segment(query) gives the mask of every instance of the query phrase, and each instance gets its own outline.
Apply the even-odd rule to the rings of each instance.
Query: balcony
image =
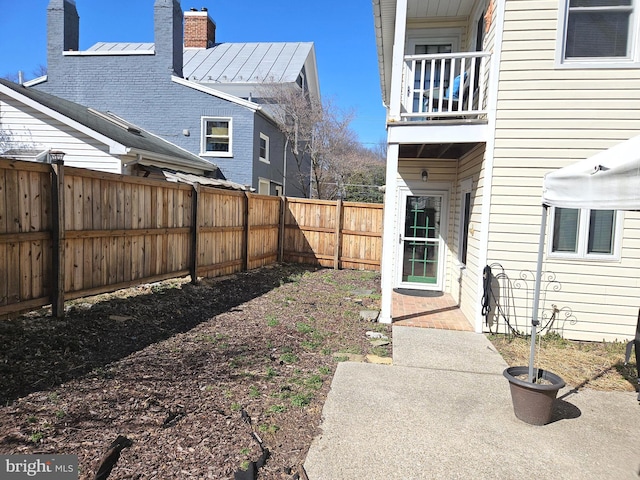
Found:
[[[436,123],[473,123],[486,121],[487,105],[486,99],[488,72],[490,53],[484,52],[468,52],[431,55],[408,55],[404,57],[404,65],[401,108],[401,118],[403,122],[423,121]]]

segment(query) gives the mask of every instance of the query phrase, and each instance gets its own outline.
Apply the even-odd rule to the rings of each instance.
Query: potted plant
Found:
[[[531,342],[529,362],[529,366],[516,366],[505,369],[503,374],[509,382],[515,416],[524,422],[534,425],[545,425],[551,421],[555,401],[558,391],[565,386],[564,380],[557,375],[546,370],[535,368],[535,348],[537,329],[539,325],[538,314],[542,268],[542,246],[539,251],[535,283],[532,313]],[[543,216],[542,230],[544,233],[545,223]]]

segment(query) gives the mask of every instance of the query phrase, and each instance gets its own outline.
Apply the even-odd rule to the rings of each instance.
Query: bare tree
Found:
[[[21,83],[29,80],[35,78],[41,77],[47,75],[47,69],[46,65],[40,64],[32,71],[32,76],[29,78],[21,71],[4,74],[1,78],[11,81],[15,83]]]
[[[19,73],[17,72],[13,73],[8,73],[2,76],[3,79],[16,83],[20,82],[19,81]]]
[[[339,110],[329,100],[322,104],[308,96],[298,86],[271,84],[260,88],[261,102],[265,104],[265,108],[272,116],[285,137],[287,146],[295,160],[297,170],[295,176],[304,196],[326,199],[334,198],[340,190],[340,180],[356,157],[355,153],[359,145],[355,134],[350,125],[353,115]]]
[[[40,64],[33,71],[34,78],[43,77],[41,76],[46,76],[48,72],[47,67],[46,65]]]

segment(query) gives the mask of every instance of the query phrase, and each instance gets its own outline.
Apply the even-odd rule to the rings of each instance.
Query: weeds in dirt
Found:
[[[296,407],[303,408],[309,405],[313,397],[310,393],[298,393],[291,396],[290,401],[292,406]]]
[[[296,328],[299,333],[306,334],[310,334],[314,332],[314,330],[309,324],[301,322],[296,323]]]
[[[123,479],[130,471],[161,470],[163,479],[200,478],[231,478],[240,465],[249,469],[259,449],[250,432],[258,433],[272,454],[260,473],[260,478],[282,478],[282,472],[301,464],[320,424],[322,408],[335,366],[334,351],[369,353],[373,350],[364,332],[379,326],[360,320],[358,310],[376,307],[376,294],[355,297],[348,290],[376,290],[380,280],[376,273],[327,270],[299,266],[279,265],[215,280],[202,279],[197,286],[185,279],[135,287],[127,290],[71,302],[64,323],[40,314],[0,324],[0,401],[0,447],[3,453],[55,453],[65,444],[69,454],[77,454],[83,478],[93,473],[96,461],[120,431],[144,440],[123,451],[112,476]],[[163,426],[169,415],[180,414],[171,426]],[[216,443],[203,441],[216,431]],[[183,447],[176,456],[176,445]]]
[[[261,394],[258,388],[254,386],[251,386],[249,390],[249,396],[252,398],[258,398],[262,395]]]
[[[279,426],[275,425],[264,424],[260,424],[258,428],[258,430],[262,433],[275,434],[280,428]]]
[[[636,382],[636,368],[635,363],[624,364],[624,360],[626,344],[621,342],[591,342],[566,340],[559,334],[552,332],[539,337],[540,348],[536,348],[536,366],[559,375],[568,384],[575,388],[587,387],[597,390],[620,391],[634,391]],[[491,334],[487,337],[510,366],[525,366],[529,364],[530,344],[530,337],[499,334]]]
[[[267,409],[267,413],[272,414],[282,413],[286,412],[286,407],[283,405],[273,405]]]
[[[388,357],[389,353],[388,349],[383,346],[377,346],[371,348],[371,353],[374,355],[381,357]]]
[[[283,353],[280,357],[280,361],[287,364],[293,364],[297,363],[299,359],[298,358],[295,354],[291,353]]]

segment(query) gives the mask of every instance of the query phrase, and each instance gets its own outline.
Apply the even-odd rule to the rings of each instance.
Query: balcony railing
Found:
[[[429,55],[405,55],[405,67],[403,79],[402,118],[406,120],[440,120],[463,119],[477,120],[486,117],[486,91],[490,54],[485,52],[458,53]]]

